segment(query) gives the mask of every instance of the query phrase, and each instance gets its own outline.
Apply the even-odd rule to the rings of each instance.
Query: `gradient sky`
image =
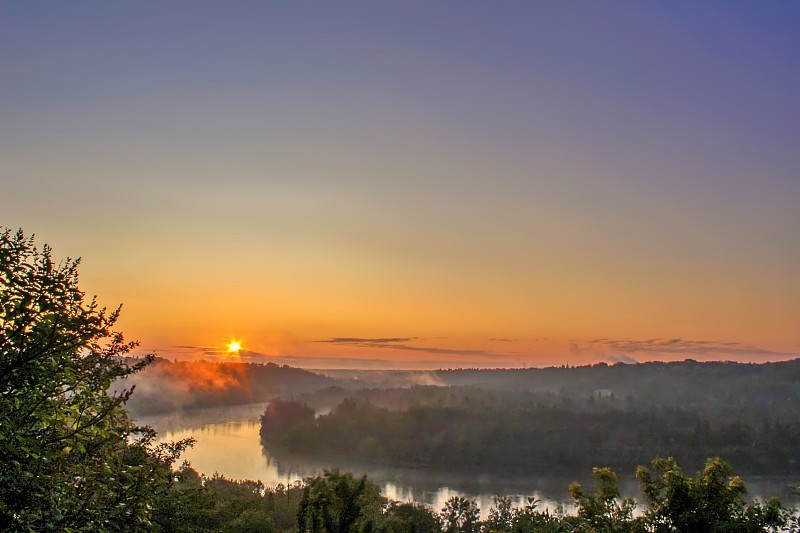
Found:
[[[351,2],[143,1],[0,2],[0,225],[22,229],[54,247],[55,256],[82,256],[81,287],[108,305],[125,304],[119,329],[164,357],[217,356],[231,338],[241,339],[244,357],[312,367],[421,367],[519,366],[662,359],[777,360],[800,356],[800,4],[796,2]]]

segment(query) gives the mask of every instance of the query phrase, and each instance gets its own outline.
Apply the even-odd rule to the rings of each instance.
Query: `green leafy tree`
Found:
[[[281,484],[273,488],[252,480],[232,480],[218,474],[209,477],[199,474],[185,462],[174,474],[170,489],[157,498],[152,520],[152,531],[175,533],[226,532],[237,533],[269,533],[281,531],[292,531],[296,523],[296,517],[303,490],[301,482],[288,487]]]
[[[170,489],[160,496],[156,502],[152,518],[153,531],[160,532],[185,533],[210,531],[214,527],[218,525],[217,513],[215,509],[215,496],[205,483],[205,479],[196,471],[185,463],[174,473]]]
[[[440,522],[434,511],[425,505],[412,503],[401,503],[393,501],[389,503],[385,516],[384,530],[393,533],[441,533]]]
[[[479,531],[479,510],[475,502],[462,497],[454,496],[446,500],[444,508],[440,512],[443,525],[443,530],[448,533],[474,533]]]
[[[487,519],[483,522],[481,531],[487,533],[572,533],[575,529],[575,517],[566,517],[563,512],[563,508],[559,506],[554,515],[548,509],[542,510],[537,509],[542,500],[531,497],[527,498],[527,504],[514,508],[509,497],[494,497],[495,504],[490,510]]]
[[[305,479],[306,484],[297,515],[298,528],[300,532],[319,533],[341,533],[377,531],[383,520],[383,508],[387,501],[381,495],[378,487],[367,480],[366,476],[357,479],[351,474],[334,471],[327,471],[321,476]]]
[[[533,510],[523,507],[515,510],[511,529],[507,530],[516,533],[573,533],[576,529],[576,520],[574,517],[552,514],[548,510],[541,511]]]
[[[745,501],[746,488],[741,479],[732,475],[730,466],[719,458],[712,458],[708,460],[704,469],[695,477],[685,476],[673,458],[655,458],[651,468],[639,467],[636,473],[648,505],[646,516],[654,532],[671,532],[694,533],[737,532],[747,533],[768,531],[783,527],[791,516],[783,510],[778,500],[772,499],[763,504],[756,502],[749,503]]]
[[[494,505],[490,510],[484,525],[490,532],[501,532],[510,531],[513,524],[513,520],[514,510],[510,498],[503,496],[498,496],[494,498]]]
[[[273,398],[268,402],[264,413],[261,417],[261,424],[260,435],[263,442],[272,442],[282,435],[286,435],[299,426],[308,426],[313,427],[315,423],[315,411],[303,403],[277,398]]]
[[[575,482],[569,486],[569,494],[575,500],[578,507],[578,523],[575,531],[582,531],[595,533],[630,532],[644,531],[639,521],[633,519],[633,514],[636,504],[632,498],[620,499],[616,475],[610,468],[594,468],[593,473],[595,492],[591,494],[585,492],[579,483]]]
[[[137,344],[125,341],[122,334],[113,329],[120,310],[109,311],[99,307],[95,299],[88,300],[78,286],[78,259],[54,264],[49,246],[38,249],[31,238],[7,229],[0,233],[0,531],[104,531],[148,529],[151,507],[159,487],[166,487],[171,463],[189,442],[154,447],[154,432],[135,427],[123,407],[132,390],[123,388],[112,393],[111,386],[149,364],[151,356],[136,360],[124,357]]]

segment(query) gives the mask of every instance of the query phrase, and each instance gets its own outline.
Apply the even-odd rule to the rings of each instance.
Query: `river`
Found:
[[[307,460],[295,460],[290,464],[280,464],[259,444],[260,416],[264,410],[264,403],[248,405],[191,410],[156,416],[138,418],[138,422],[150,425],[158,432],[160,441],[174,441],[189,437],[195,438],[197,443],[182,456],[197,470],[208,476],[218,473],[232,479],[259,479],[268,487],[291,484],[307,476],[320,474],[324,469],[337,467],[358,475],[367,474],[370,480],[380,486],[384,496],[403,502],[410,501],[427,504],[437,510],[441,509],[447,499],[453,496],[462,496],[476,501],[484,518],[492,505],[495,495],[509,496],[515,506],[524,505],[529,497],[541,500],[540,507],[555,510],[560,504],[568,513],[574,510],[567,493],[568,484],[576,479],[591,488],[590,472],[581,478],[545,477],[515,479],[491,474],[466,476],[453,472],[435,472],[417,469],[391,469],[353,464],[339,464],[319,465]],[[796,505],[786,490],[790,483],[796,484],[800,480],[777,478],[744,479],[752,497],[759,497],[777,495],[787,504]],[[620,477],[621,494],[639,499],[639,491],[635,479]]]

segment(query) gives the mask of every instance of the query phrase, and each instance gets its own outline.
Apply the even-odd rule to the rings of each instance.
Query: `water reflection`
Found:
[[[232,479],[259,479],[268,486],[275,486],[280,483],[289,484],[307,475],[303,472],[279,471],[276,462],[263,453],[259,435],[260,425],[259,417],[264,409],[263,403],[243,406],[193,410],[182,413],[142,418],[137,421],[151,426],[159,433],[159,442],[174,441],[194,436],[196,443],[182,457],[201,473],[209,476],[218,473]]]
[[[568,513],[573,508],[567,494],[568,483],[578,480],[588,488],[592,486],[589,471],[582,476],[567,478],[562,477],[514,478],[485,475],[433,472],[421,469],[379,468],[349,463],[314,463],[307,458],[284,456],[277,459],[264,450],[260,443],[260,418],[265,406],[260,404],[220,408],[202,409],[139,419],[139,423],[148,424],[158,431],[160,441],[172,441],[194,436],[196,444],[184,454],[184,458],[198,471],[209,476],[218,473],[232,479],[259,479],[267,486],[288,485],[307,476],[320,474],[324,469],[335,467],[358,475],[367,474],[371,481],[381,486],[384,495],[395,500],[424,503],[439,511],[450,496],[461,496],[476,500],[484,517],[492,505],[494,495],[508,495],[515,506],[526,505],[528,496],[541,500],[540,507],[554,510],[561,504]],[[791,506],[796,503],[786,490],[789,483],[797,484],[798,480],[778,478],[745,479],[751,497],[776,495]],[[638,483],[631,477],[621,477],[620,490],[624,496],[639,496]]]

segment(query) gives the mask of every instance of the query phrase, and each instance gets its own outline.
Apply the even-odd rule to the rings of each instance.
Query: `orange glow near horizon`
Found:
[[[251,275],[249,266],[218,262],[213,258],[173,269],[167,261],[152,271],[132,260],[109,274],[107,263],[92,255],[81,265],[83,286],[106,304],[124,303],[119,329],[142,344],[142,351],[151,350],[166,358],[192,359],[213,358],[251,362],[267,361],[314,368],[357,367],[435,367],[580,365],[613,360],[731,360],[759,362],[797,357],[800,351],[796,325],[800,315],[798,288],[775,279],[756,279],[749,285],[736,284],[743,278],[708,272],[697,263],[693,272],[662,272],[661,267],[637,268],[596,260],[585,266],[576,256],[562,272],[548,266],[549,259],[521,261],[526,271],[511,260],[494,263],[432,261],[413,265],[370,257],[370,268],[339,256],[297,257],[292,269],[285,257],[271,258],[256,250],[248,260],[259,265],[258,276]],[[406,337],[407,341],[368,343],[325,342],[346,337],[369,339]],[[200,291],[205,281],[222,271],[229,285]],[[78,253],[83,247],[59,244],[55,254]],[[651,339],[693,341],[663,345],[642,342]],[[234,342],[241,347],[238,353],[229,349]],[[181,309],[166,316],[163,309]],[[232,301],[230,293],[242,295]]]
[[[32,2],[16,2],[0,16],[3,70],[0,133],[0,223],[52,246],[54,260],[80,256],[80,289],[111,309],[124,304],[117,330],[140,343],[136,356],[152,352],[165,359],[276,363],[310,368],[515,367],[684,359],[759,362],[800,357],[800,194],[798,31],[794,2],[766,10],[751,1],[720,16],[679,3],[637,3],[611,10],[598,2],[575,7],[563,2],[521,2],[502,10],[485,1],[461,7],[464,24],[450,24],[451,10],[420,4],[312,13],[300,3],[242,2],[191,12],[144,0],[148,7],[55,1],[45,13]],[[613,75],[601,66],[614,57]],[[124,19],[126,31],[108,31]]]
[[[240,340],[232,340],[227,343],[226,349],[219,354],[220,360],[224,362],[239,362],[241,359],[240,351],[242,348]]]

